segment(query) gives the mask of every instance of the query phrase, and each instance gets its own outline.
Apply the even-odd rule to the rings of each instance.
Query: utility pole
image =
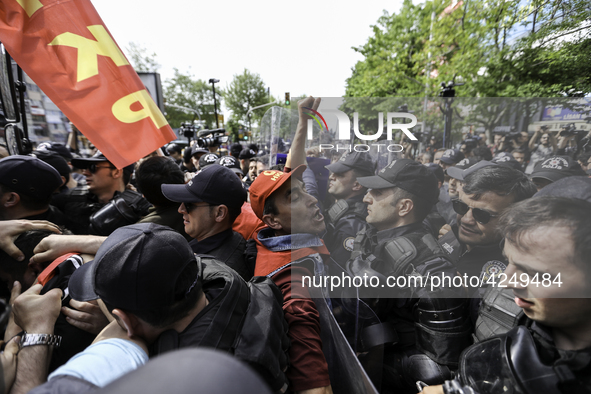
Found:
[[[215,83],[221,82],[219,81],[221,80],[212,78],[208,80],[210,81],[208,82],[212,84],[214,103],[214,113],[216,124],[216,128],[219,128],[219,122],[217,112],[217,105],[215,89]]]
[[[463,85],[463,83],[457,83],[457,84],[450,80],[447,85],[443,82],[441,85],[441,90],[439,96],[444,98],[444,106],[443,111],[445,118],[443,141],[444,148],[451,148],[451,140],[452,118],[453,113],[452,104],[454,100],[455,95],[455,91],[454,87]]]
[[[429,82],[431,70],[432,63],[431,62],[431,51],[430,48],[428,53],[427,76],[427,81],[425,84],[425,94],[423,107],[423,111],[422,134],[424,136],[425,131],[426,115],[428,99],[429,89]],[[435,12],[433,11],[431,16],[431,20],[429,42],[429,49],[433,38],[433,26],[436,16]],[[418,149],[422,149],[422,141],[421,143]]]

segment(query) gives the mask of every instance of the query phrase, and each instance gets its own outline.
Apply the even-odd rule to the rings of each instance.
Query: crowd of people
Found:
[[[167,386],[170,392],[274,392],[313,393],[349,392],[412,393],[591,393],[591,227],[591,155],[570,136],[540,128],[534,133],[496,134],[489,145],[486,134],[465,136],[455,148],[441,148],[433,137],[422,151],[408,149],[383,161],[369,152],[349,151],[328,156],[317,149],[306,149],[307,108],[317,109],[321,100],[310,97],[298,102],[299,122],[285,161],[274,166],[256,145],[232,145],[225,156],[218,147],[169,145],[129,166],[119,170],[99,150],[92,157],[75,157],[67,146],[54,142],[41,144],[31,155],[0,158],[0,290],[5,312],[0,317],[4,331],[0,392],[17,394],[127,392],[125,387],[144,387],[144,392]],[[187,353],[187,348],[212,349],[227,355],[208,352]],[[192,370],[174,360],[187,360],[200,372]],[[357,279],[366,278],[364,285],[349,285]],[[359,376],[365,376],[370,384],[361,384]],[[343,336],[340,342],[326,333]]]

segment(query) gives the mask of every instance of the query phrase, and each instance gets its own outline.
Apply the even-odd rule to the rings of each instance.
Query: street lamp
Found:
[[[215,83],[217,83],[221,81],[218,79],[212,78],[208,80],[212,85],[214,101],[214,112],[216,123],[216,128],[219,128],[219,123],[217,113],[217,103],[215,93]]]

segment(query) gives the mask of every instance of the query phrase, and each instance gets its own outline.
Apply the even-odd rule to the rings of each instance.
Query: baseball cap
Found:
[[[237,143],[235,143],[231,145],[230,150],[230,155],[236,157],[238,157],[243,149],[241,144]]]
[[[175,294],[175,287],[180,275],[189,264],[197,264],[193,251],[183,236],[170,228],[152,223],[142,223],[122,227],[114,231],[103,243],[98,250],[94,260],[83,265],[70,277],[68,286],[71,297],[78,301],[88,301],[100,298],[111,306],[132,311],[141,311],[170,305],[180,300]],[[188,287],[187,294],[192,289]]]
[[[251,185],[249,190],[251,207],[258,218],[262,220],[265,202],[268,197],[279,188],[293,176],[298,179],[301,179],[301,175],[305,171],[306,167],[305,165],[301,165],[289,172],[285,172],[274,170],[267,170],[258,175]]]
[[[445,151],[440,159],[441,162],[452,165],[457,163],[466,157],[464,155],[460,150],[454,149],[447,149]]]
[[[199,160],[199,169],[203,169],[209,165],[213,164],[217,163],[216,162],[219,158],[219,156],[213,153],[207,153],[202,156]]]
[[[217,162],[217,164],[230,169],[235,173],[242,175],[244,175],[239,162],[235,157],[231,156],[222,156]]]
[[[43,142],[38,145],[36,151],[52,151],[57,153],[61,156],[67,160],[72,160],[73,156],[69,149],[63,144],[58,142],[46,141],[48,142]]]
[[[0,184],[4,185],[9,188],[21,194],[40,200],[48,200],[56,189],[62,185],[62,179],[58,171],[52,166],[33,156],[13,155],[0,160]]]
[[[256,156],[256,155],[255,151],[249,148],[244,148],[246,149],[242,149],[239,155],[239,159],[249,159]]]
[[[166,148],[166,150],[169,154],[174,153],[181,153],[183,149],[180,145],[174,143],[170,143]]]
[[[202,154],[206,154],[210,152],[206,149],[200,147],[196,145],[191,148],[191,156],[193,156],[200,153]]]
[[[534,197],[550,196],[559,197],[576,198],[586,200],[591,202],[591,179],[587,176],[572,176],[560,179],[546,186],[536,193]]]
[[[429,164],[425,164],[426,168],[434,174],[438,181],[439,181],[443,183],[445,178],[444,176],[444,172],[442,168],[442,167],[437,164],[433,163],[427,163]]]
[[[490,161],[483,160],[479,161],[472,157],[470,157],[459,162],[456,166],[446,169],[446,173],[451,177],[458,180],[462,181],[470,174],[482,168],[493,165],[498,165]]]
[[[48,150],[37,150],[33,152],[34,156],[41,160],[50,165],[58,171],[60,175],[68,179],[71,172],[71,169],[67,162],[65,158],[58,154],[57,152]]]
[[[511,153],[507,152],[500,152],[490,161],[496,164],[508,166],[512,168],[520,171],[523,172],[523,168],[521,164],[515,159]]]
[[[375,176],[363,177],[358,178],[357,181],[363,186],[372,189],[381,189],[394,187],[398,187],[407,191],[418,197],[423,198],[427,201],[434,203],[438,201],[439,191],[435,175],[425,166],[413,160],[407,159],[399,159],[393,161],[381,170]]]
[[[104,155],[101,151],[97,150],[97,151],[92,157],[88,158],[76,158],[71,160],[72,165],[77,168],[82,169],[87,169],[90,164],[100,162],[110,162]],[[133,172],[135,163],[127,166],[122,169],[126,172],[131,173]]]
[[[542,178],[554,182],[566,177],[581,175],[584,176],[586,175],[585,171],[581,168],[580,164],[569,156],[553,156],[535,163],[534,169],[531,175],[531,179],[538,178]]]
[[[215,164],[206,167],[192,178],[187,184],[180,185],[176,184],[162,184],[161,189],[165,197],[172,201],[181,203],[204,202],[211,204],[225,205],[230,208],[235,207],[240,208],[247,199],[247,194],[240,179],[235,174],[232,170],[226,167]]]
[[[369,153],[365,152],[353,152],[345,154],[337,161],[324,167],[336,174],[348,171],[352,169],[356,169],[364,173],[364,175],[370,176],[375,174],[376,165]]]

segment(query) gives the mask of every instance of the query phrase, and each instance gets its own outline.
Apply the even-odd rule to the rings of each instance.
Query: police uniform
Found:
[[[384,346],[383,388],[395,392],[416,392],[415,382],[420,380],[430,385],[440,384],[451,375],[451,370],[456,368],[461,351],[471,344],[471,329],[466,300],[461,298],[461,289],[437,286],[406,285],[402,287],[390,286],[389,278],[422,278],[428,282],[429,277],[445,275],[451,277],[455,276],[455,270],[448,254],[443,250],[434,237],[425,230],[420,221],[411,224],[378,231],[370,226],[367,231],[360,232],[355,241],[354,250],[346,267],[349,273],[354,276],[377,277],[385,288],[361,289],[360,294],[376,313],[382,323],[366,327],[359,335],[366,342],[362,344],[368,352],[377,346]],[[372,189],[383,189],[397,187],[434,204],[438,197],[437,179],[425,166],[408,159],[400,159],[392,162],[375,176],[358,178],[359,184]]]
[[[461,243],[456,236],[457,228],[457,224],[452,226],[452,230],[447,233],[437,241],[449,255],[457,270],[462,276],[466,275],[469,277],[478,277],[483,286],[479,288],[471,290],[470,315],[473,323],[476,327],[479,316],[479,309],[481,305],[481,300],[487,288],[487,284],[494,275],[504,272],[507,266],[506,260],[498,243],[481,246],[474,246],[468,251],[466,245]],[[481,328],[486,329],[483,325]],[[479,333],[476,337],[480,337]]]
[[[150,204],[137,192],[127,189],[123,192],[116,191],[111,199],[107,204],[101,203],[96,195],[90,193],[87,186],[78,186],[70,191],[63,210],[67,220],[67,228],[71,230],[74,234],[81,234],[108,235],[117,228],[123,226],[135,223],[148,214]]]
[[[148,214],[150,205],[140,193],[127,189],[122,192],[116,191],[111,199],[105,204],[100,202],[97,196],[89,191],[88,185],[74,187],[65,198],[64,206],[62,210],[68,219],[68,228],[75,234],[108,235],[117,228],[135,223]],[[72,159],[72,164],[77,168],[88,169],[91,164],[104,163],[109,163],[108,159],[98,150],[92,157]],[[123,168],[123,172],[131,175],[134,169],[133,164]]]
[[[477,276],[482,279],[485,283],[494,275],[505,271],[507,264],[506,260],[498,243],[481,246],[474,246],[468,251],[466,245],[461,243],[456,236],[457,228],[455,224],[450,231],[440,238],[438,241],[445,251],[449,254],[457,269],[462,275],[466,274],[469,276]]]
[[[358,232],[364,229],[366,225],[367,205],[362,201],[364,196],[360,195],[346,200],[342,199],[335,202],[327,211],[325,216],[327,227],[327,232],[323,239],[333,258],[338,264],[344,264],[350,257],[353,247],[355,238]]]
[[[333,259],[339,264],[344,265],[349,258],[352,251],[355,238],[358,232],[365,228],[366,224],[365,219],[367,215],[367,204],[363,203],[364,193],[347,199],[339,199],[325,212],[325,216],[327,232],[324,238],[325,243]],[[369,153],[365,152],[352,152],[345,154],[337,161],[325,167],[333,173],[339,174],[354,170],[368,176],[375,174],[375,163]]]
[[[472,343],[470,336],[471,330],[466,300],[458,298],[445,298],[443,289],[437,289],[431,295],[424,289],[404,288],[396,299],[369,299],[365,300],[374,310],[382,323],[379,329],[374,325],[369,327],[369,331],[360,333],[361,338],[367,342],[364,346],[385,345],[383,386],[413,392],[415,382],[419,380],[432,384],[439,384],[450,375],[450,371],[455,369],[461,351]],[[366,274],[380,277],[419,276],[426,277],[444,274],[452,277],[456,274],[449,258],[433,237],[425,231],[421,222],[378,232],[372,228],[361,232],[357,237],[352,258],[347,265],[348,271],[353,275],[362,276]],[[369,338],[369,335],[384,338],[383,344]]]

